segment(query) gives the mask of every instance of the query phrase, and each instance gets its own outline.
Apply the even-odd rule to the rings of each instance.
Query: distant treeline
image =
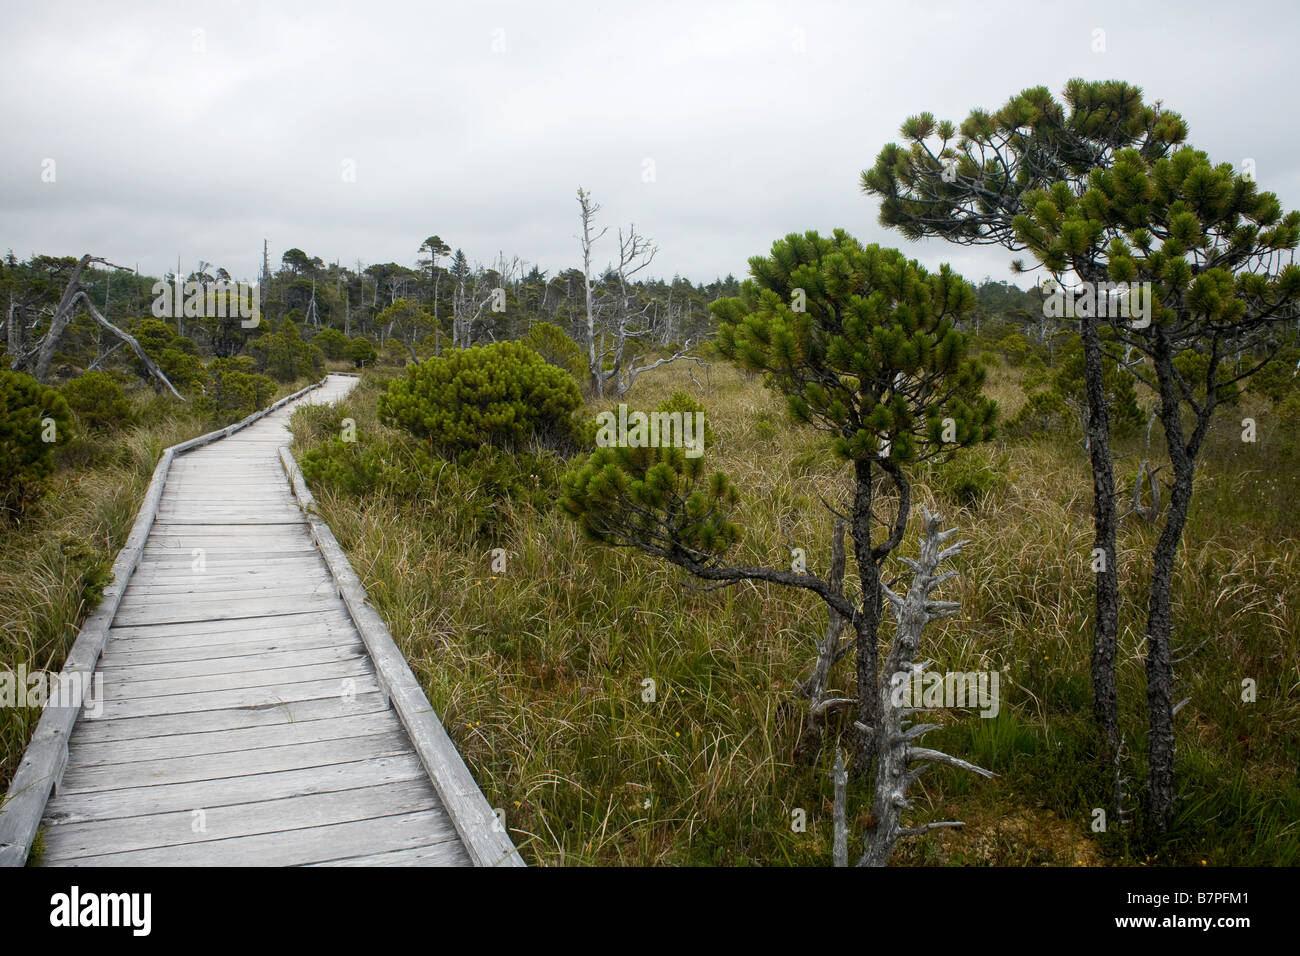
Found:
[[[536,266],[502,256],[490,265],[472,264],[460,249],[430,258],[427,242],[415,268],[391,262],[371,265],[327,263],[294,247],[282,254],[278,267],[259,277],[262,325],[255,329],[243,329],[238,318],[170,317],[163,320],[204,355],[229,358],[244,352],[249,342],[291,319],[306,339],[325,329],[334,329],[351,339],[365,336],[381,350],[391,343],[412,356],[452,344],[470,344],[521,338],[538,322],[550,322],[581,342],[586,307],[583,271],[575,267],[551,275]],[[683,277],[643,279],[629,284],[637,313],[644,315],[648,331],[640,345],[647,352],[710,338],[715,327],[709,303],[738,293],[740,280],[729,274],[708,283],[693,283]],[[0,304],[5,332],[0,347],[12,353],[41,336],[76,264],[78,257],[39,255],[21,261],[10,251],[0,264]],[[133,332],[153,316],[156,282],[175,283],[177,273],[154,277],[129,270],[100,268],[86,271],[80,282],[110,323]],[[981,311],[975,323],[994,318],[1024,328],[1041,310],[1036,297],[1013,284],[986,279],[976,289]],[[61,339],[57,365],[65,374],[90,367],[120,343],[86,316],[79,316]],[[233,280],[226,268],[202,261],[179,279],[208,289]],[[622,296],[617,273],[612,269],[593,279],[593,295],[599,298]]]

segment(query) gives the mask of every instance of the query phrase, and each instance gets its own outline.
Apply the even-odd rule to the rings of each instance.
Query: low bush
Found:
[[[133,423],[133,411],[124,389],[113,376],[106,372],[96,370],[88,372],[64,384],[60,391],[79,422],[85,429],[105,432],[118,430]]]
[[[63,395],[56,389],[42,385],[25,373],[2,370],[0,374],[0,516],[8,519],[20,518],[45,491],[54,468],[53,448],[72,437],[73,414]]]
[[[545,361],[537,352],[518,342],[500,342],[451,352],[407,367],[405,376],[394,380],[378,399],[379,421],[427,441],[432,451],[449,458],[487,446],[513,452],[534,446],[567,454],[577,446],[575,414],[583,400],[573,376]]]
[[[336,361],[345,359],[351,341],[339,330],[331,328],[324,328],[313,337],[311,344],[319,348],[328,359]]]

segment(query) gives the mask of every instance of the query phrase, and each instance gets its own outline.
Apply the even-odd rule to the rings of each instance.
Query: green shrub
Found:
[[[302,378],[318,375],[323,369],[324,353],[317,347],[304,341],[292,320],[287,317],[276,332],[264,334],[249,344],[249,351],[258,360],[259,370],[282,382],[292,382]]]
[[[432,450],[449,457],[488,445],[508,451],[521,450],[534,442],[542,447],[567,453],[575,447],[577,436],[574,414],[583,402],[577,384],[570,374],[548,363],[536,352],[517,342],[502,342],[453,351],[407,367],[405,376],[394,380],[378,399],[379,420],[428,441]]]
[[[196,407],[208,417],[226,421],[243,418],[270,404],[278,390],[276,384],[270,377],[247,371],[251,364],[245,357],[214,359],[207,368],[208,382],[204,394],[196,400]]]
[[[400,443],[386,443],[370,446],[357,442],[344,442],[335,434],[301,456],[300,464],[304,477],[313,487],[355,497],[365,497],[380,491],[390,491],[403,497],[414,496],[420,489],[422,475],[428,471],[428,453],[421,455],[419,449],[407,449]]]
[[[1007,335],[998,342],[998,347],[1006,357],[1009,363],[1014,366],[1022,365],[1029,357],[1031,353],[1031,346],[1027,337],[1020,333],[1016,332]]]
[[[588,376],[587,362],[580,347],[557,325],[547,322],[537,322],[520,341],[526,346],[537,352],[546,361],[550,364],[569,371],[580,384],[584,384]]]
[[[0,513],[7,518],[21,517],[46,489],[53,470],[53,447],[71,437],[72,413],[65,399],[56,389],[42,385],[25,373],[2,370],[0,374]]]
[[[372,363],[378,358],[374,345],[366,337],[358,336],[350,341],[347,347],[345,357],[354,362],[354,366],[359,368],[366,364]]]
[[[97,370],[88,372],[64,384],[60,390],[77,419],[85,428],[100,431],[113,431],[130,424],[133,417],[132,407],[122,386],[109,373]]]
[[[1011,486],[1006,475],[1011,463],[1005,453],[992,458],[985,449],[973,449],[958,454],[946,461],[935,464],[931,472],[934,488],[962,505],[980,504],[987,496],[999,494]]]
[[[1145,416],[1137,401],[1134,376],[1125,369],[1118,367],[1112,358],[1103,358],[1103,385],[1108,403],[1110,433],[1113,438],[1123,439],[1136,435],[1145,424]],[[1074,418],[1078,419],[1079,413],[1086,405],[1085,361],[1080,341],[1074,338],[1063,348],[1060,366],[1053,377],[1054,389],[1075,412]]]
[[[179,391],[189,391],[200,387],[203,379],[203,367],[198,355],[198,349],[192,339],[179,335],[171,325],[154,318],[145,318],[136,323],[133,334],[146,353]],[[140,359],[133,355],[130,362],[135,372],[143,378],[150,378],[149,373]]]
[[[1250,378],[1248,389],[1276,404],[1300,389],[1300,372],[1297,367],[1300,362],[1300,349],[1287,348],[1279,351],[1271,360],[1266,363]]]
[[[1300,457],[1300,390],[1289,395],[1277,404],[1273,411],[1275,417],[1271,425],[1272,433],[1278,437],[1277,448],[1282,456],[1289,459]]]
[[[344,359],[350,344],[349,339],[339,330],[331,328],[325,328],[316,334],[311,343],[319,348],[328,359],[336,361]]]
[[[196,356],[177,348],[166,348],[156,357],[159,367],[175,387],[181,391],[192,391],[200,387],[204,379],[204,368],[200,359]]]
[[[1010,437],[1028,437],[1041,435],[1071,434],[1078,420],[1058,391],[1047,390],[1030,394],[1025,403],[1006,425],[1005,433]]]

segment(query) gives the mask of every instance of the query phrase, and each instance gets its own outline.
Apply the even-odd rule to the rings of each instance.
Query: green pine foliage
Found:
[[[587,363],[578,344],[558,326],[549,322],[536,322],[520,342],[540,354],[547,362],[570,372],[578,382],[584,382],[587,377]]]
[[[67,402],[57,389],[42,385],[25,373],[0,370],[0,517],[7,519],[21,518],[45,491],[54,468],[53,448],[71,437],[73,417]]]
[[[563,475],[561,505],[578,523],[590,540],[613,546],[641,546],[650,553],[701,563],[721,557],[742,535],[730,518],[740,498],[737,489],[723,472],[706,473],[703,456],[688,457],[683,448],[669,445],[658,447],[613,446],[599,448],[584,462]],[[714,442],[705,408],[680,390],[658,405],[655,411],[688,414],[705,412],[704,451]]]
[[[313,338],[311,344],[321,349],[326,358],[335,361],[344,359],[350,344],[349,339],[339,330],[332,328],[326,328],[319,331]]]
[[[702,457],[688,458],[680,447],[599,447],[587,462],[564,476],[562,506],[574,517],[591,540],[614,546],[638,546],[649,553],[690,563],[703,563],[720,557],[740,538],[740,529],[729,519],[740,498],[736,488],[722,471],[707,475]]]
[[[945,265],[934,275],[896,250],[863,245],[841,229],[829,236],[792,234],[774,244],[771,256],[750,259],[753,278],[742,283],[739,297],[719,300],[712,307],[720,322],[718,341],[721,351],[751,369],[767,372],[767,383],[785,395],[792,418],[832,433],[838,455],[857,461],[885,456],[904,464],[987,439],[994,433],[995,402],[980,395],[987,371],[980,361],[966,357],[967,338],[953,323],[976,306],[972,287]]]
[[[287,317],[276,332],[264,334],[250,343],[249,350],[257,360],[260,370],[280,382],[292,382],[305,377],[316,377],[323,371],[324,354],[320,348],[304,341],[292,319]]]
[[[97,370],[88,372],[64,384],[60,391],[79,422],[85,429],[104,432],[115,431],[132,424],[133,410],[124,389],[113,376],[106,372]]]
[[[458,350],[408,366],[404,377],[394,380],[378,401],[380,422],[426,440],[437,453],[450,457],[488,445],[506,451],[523,450],[534,445],[553,450],[570,451],[575,445],[578,432],[574,415],[583,402],[576,382],[569,373],[548,363],[538,353],[518,342],[504,342]]]
[[[344,357],[353,362],[355,367],[359,368],[372,363],[377,359],[377,353],[373,343],[363,336],[357,336],[349,342]]]

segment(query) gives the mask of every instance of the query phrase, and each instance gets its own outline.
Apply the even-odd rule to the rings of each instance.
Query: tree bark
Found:
[[[879,721],[879,702],[877,691],[878,655],[878,633],[882,598],[878,567],[872,555],[871,528],[874,488],[874,476],[872,462],[857,459],[854,463],[856,486],[852,514],[852,531],[855,558],[863,588],[862,603],[855,627],[856,641],[857,721],[859,725],[856,755],[852,765],[853,777],[864,780],[874,765],[875,755],[875,729]]]
[[[1113,757],[1119,744],[1115,666],[1118,629],[1118,579],[1116,533],[1116,501],[1108,415],[1104,385],[1102,347],[1095,318],[1084,318],[1081,322],[1081,335],[1085,361],[1085,383],[1088,409],[1086,428],[1093,481],[1094,548],[1100,549],[1105,557],[1104,570],[1096,573],[1095,606],[1091,668],[1094,719],[1102,733],[1107,758]]]
[[[169,389],[175,397],[184,402],[183,397],[175,388],[163,372],[151,359],[133,336],[113,325],[102,315],[98,311],[85,292],[81,291],[78,295],[85,303],[93,318],[102,326],[115,335],[129,346],[140,359],[152,376]]]
[[[1148,825],[1156,835],[1166,833],[1171,823],[1174,800],[1175,737],[1174,732],[1174,681],[1171,644],[1172,636],[1171,593],[1175,559],[1187,519],[1193,492],[1195,459],[1216,403],[1213,385],[1218,362],[1212,360],[1207,377],[1207,393],[1204,406],[1198,409],[1197,429],[1189,443],[1183,432],[1181,400],[1173,366],[1173,350],[1163,330],[1157,328],[1152,352],[1160,393],[1160,415],[1174,476],[1168,513],[1153,555],[1146,632],[1147,647],[1148,759]]]
[[[73,316],[75,302],[81,291],[79,280],[82,273],[92,260],[99,261],[89,254],[85,254],[79,261],[75,267],[62,296],[60,302],[51,318],[51,323],[39,348],[32,373],[35,379],[43,384],[47,381],[52,360],[63,333]]]

